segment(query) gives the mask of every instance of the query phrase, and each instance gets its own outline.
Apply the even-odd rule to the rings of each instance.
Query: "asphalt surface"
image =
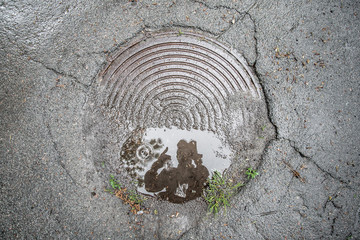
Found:
[[[0,2],[0,39],[1,45],[0,94],[1,122],[0,133],[1,162],[0,238],[5,239],[131,239],[360,239],[360,122],[359,89],[360,63],[360,1],[253,1],[249,0],[209,1],[83,1],[74,2],[26,1],[19,2],[5,1]],[[119,199],[104,191],[105,180],[98,170],[94,157],[99,156],[89,152],[88,108],[98,74],[106,64],[107,56],[127,42],[144,32],[163,29],[179,29],[200,31],[232,47],[242,54],[257,75],[264,92],[268,117],[274,126],[275,132],[262,154],[257,177],[247,183],[232,200],[230,207],[216,218],[206,215],[206,205],[193,201],[180,205],[152,200],[147,203],[150,214],[132,215],[128,206]]]

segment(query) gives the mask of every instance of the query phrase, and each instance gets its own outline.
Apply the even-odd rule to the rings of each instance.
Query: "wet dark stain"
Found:
[[[157,161],[153,163],[150,170],[145,173],[145,189],[149,192],[156,192],[163,191],[158,194],[159,197],[174,203],[182,203],[200,197],[204,186],[209,175],[209,171],[202,163],[202,155],[197,152],[196,141],[190,141],[188,144],[185,140],[180,140],[177,145],[177,153],[178,167],[171,167],[167,168],[165,165],[171,161],[171,156],[166,154],[168,150],[168,147],[162,152]],[[165,167],[159,174],[158,170]]]

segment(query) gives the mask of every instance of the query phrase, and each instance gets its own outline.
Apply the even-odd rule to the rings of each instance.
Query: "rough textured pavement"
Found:
[[[32,1],[0,1],[1,67],[0,71],[1,145],[0,158],[1,208],[0,235],[2,239],[22,238],[119,239],[231,239],[360,239],[360,122],[359,89],[360,63],[360,2],[351,0],[333,1],[253,1],[249,0],[209,1],[83,1],[70,2]],[[270,141],[263,154],[258,177],[247,184],[232,200],[232,207],[215,218],[206,215],[206,207],[198,208],[194,214],[191,202],[186,205],[162,204],[160,212],[154,213],[153,202],[148,203],[151,213],[137,216],[129,214],[129,208],[118,199],[103,191],[105,184],[88,155],[84,127],[85,107],[97,74],[104,67],[107,55],[143,31],[160,30],[166,28],[203,31],[241,52],[257,75],[264,90],[269,117],[276,130],[276,137]]]

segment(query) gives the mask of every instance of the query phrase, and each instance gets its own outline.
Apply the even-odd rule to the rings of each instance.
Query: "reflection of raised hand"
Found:
[[[168,182],[164,178],[168,177],[167,176],[163,174],[164,170],[158,176],[157,170],[158,172],[158,169],[162,168],[167,161],[171,160],[171,157],[165,153],[169,150],[168,149],[167,147],[161,154],[157,161],[153,163],[150,170],[146,172],[145,177],[144,175],[145,185],[145,189],[150,192],[155,192],[160,191],[166,186],[164,185]]]
[[[165,163],[169,160],[171,160],[171,156],[166,154],[166,153],[168,150],[168,148],[166,148],[161,154],[158,159],[158,160],[154,162],[150,170],[151,171],[155,171],[155,172],[159,169],[163,167]]]

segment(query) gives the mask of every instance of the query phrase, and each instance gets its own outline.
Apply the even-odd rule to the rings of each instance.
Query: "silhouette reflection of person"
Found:
[[[177,159],[179,163],[177,167],[169,167],[172,158],[166,154],[168,147],[163,151],[156,162],[154,162],[150,170],[146,172],[144,180],[145,180],[145,189],[149,192],[160,192],[159,196],[163,199],[176,203],[180,203],[200,197],[204,186],[209,175],[207,168],[202,163],[202,154],[197,153],[196,141],[190,141],[188,144],[185,140],[180,140],[177,145]],[[159,174],[158,171],[161,167],[165,167]]]

